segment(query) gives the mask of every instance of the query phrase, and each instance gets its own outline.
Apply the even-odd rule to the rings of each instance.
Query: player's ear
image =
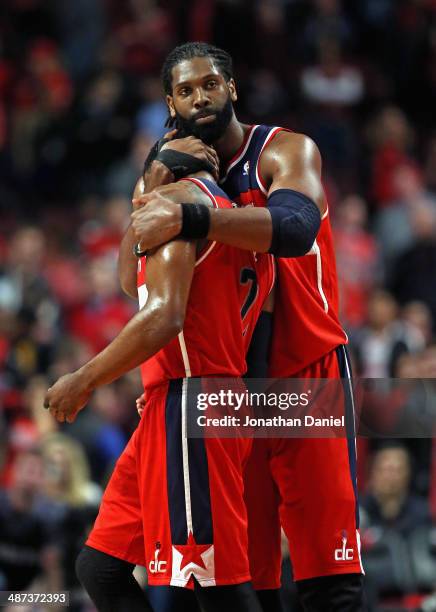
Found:
[[[232,102],[236,102],[238,98],[236,89],[236,85],[234,80],[232,77],[228,82],[228,84],[230,95]]]
[[[173,119],[176,117],[176,113],[173,101],[173,97],[169,95],[167,95],[166,98],[167,105],[170,113],[171,118]]]

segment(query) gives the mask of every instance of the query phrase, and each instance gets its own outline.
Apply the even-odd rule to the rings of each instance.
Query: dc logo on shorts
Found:
[[[165,573],[166,569],[167,561],[160,561],[158,559],[161,547],[161,543],[156,541],[156,547],[154,555],[154,559],[149,564],[149,569],[150,573],[154,574],[159,573]]]
[[[338,548],[334,551],[334,555],[335,561],[350,561],[354,559],[354,552],[352,548],[347,548],[347,535],[345,530],[342,535],[342,547]]]

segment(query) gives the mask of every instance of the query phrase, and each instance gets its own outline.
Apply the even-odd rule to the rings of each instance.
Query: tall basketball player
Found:
[[[256,497],[264,503],[264,510],[248,508],[251,525],[250,558],[253,583],[264,595],[264,610],[280,610],[278,594],[280,575],[279,516],[289,541],[293,570],[302,604],[307,611],[330,610],[356,612],[364,609],[359,536],[353,403],[349,365],[346,349],[347,337],[338,320],[338,290],[328,206],[321,182],[321,157],[316,145],[307,137],[282,128],[242,124],[237,120],[233,107],[237,95],[230,56],[224,51],[203,43],[186,43],[169,54],[163,68],[163,81],[171,123],[215,147],[221,162],[220,184],[240,208],[207,211],[207,220],[186,219],[180,206],[156,191],[139,199],[145,206],[132,214],[132,225],[124,239],[125,252],[135,239],[146,249],[187,234],[262,253],[274,253],[277,262],[278,281],[269,375],[276,377],[319,378],[341,378],[346,381],[342,405],[346,426],[343,439],[298,439],[257,441],[252,460],[268,467],[262,470],[265,493]],[[132,268],[122,266],[121,274],[125,287],[133,284]],[[248,503],[250,499],[251,473],[261,473],[256,468],[247,471]],[[276,515],[276,522],[264,519]]]

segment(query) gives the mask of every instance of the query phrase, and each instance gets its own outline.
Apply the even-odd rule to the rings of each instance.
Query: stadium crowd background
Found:
[[[312,136],[323,154],[324,176],[334,227],[341,294],[341,317],[349,333],[356,372],[366,378],[436,378],[436,104],[436,1],[432,0],[156,0],[2,0],[0,12],[0,589],[22,590],[41,573],[46,584],[70,589],[75,595],[74,610],[93,609],[82,597],[73,572],[74,558],[95,515],[101,493],[115,461],[138,421],[134,401],[141,391],[136,371],[109,387],[99,389],[73,425],[58,426],[42,408],[43,392],[56,378],[80,365],[115,336],[137,307],[120,293],[116,272],[118,244],[129,220],[131,191],[150,146],[162,135],[166,114],[158,71],[168,51],[184,40],[205,40],[226,48],[233,56],[239,95],[236,111],[244,122],[283,125]],[[430,526],[436,522],[436,451],[430,423],[427,438],[399,442],[359,439],[364,558],[367,562],[372,609],[436,609],[428,598],[436,587],[436,537]],[[387,395],[376,410],[397,419],[407,403]]]

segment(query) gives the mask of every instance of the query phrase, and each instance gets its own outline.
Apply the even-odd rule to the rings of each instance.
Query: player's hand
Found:
[[[172,139],[163,145],[161,150],[169,149],[175,151],[186,153],[204,161],[208,161],[214,168],[214,177],[217,181],[219,174],[219,159],[215,150],[201,141],[201,140],[193,136],[188,136],[188,137],[177,139]],[[175,134],[172,132],[165,136],[173,138]]]
[[[85,385],[81,375],[79,371],[62,376],[53,386],[49,388],[45,396],[44,403],[44,408],[48,409],[53,417],[60,422],[67,422],[72,423],[75,419],[80,410],[84,408],[87,403],[92,392]]]
[[[145,394],[143,393],[140,397],[136,399],[136,407],[139,417],[143,417],[142,416],[145,406]]]
[[[174,238],[180,233],[182,226],[182,210],[181,205],[174,202],[157,191],[153,191],[133,201],[142,207],[136,209],[131,215],[133,232],[136,240],[140,245],[142,251],[151,249],[167,242]]]

